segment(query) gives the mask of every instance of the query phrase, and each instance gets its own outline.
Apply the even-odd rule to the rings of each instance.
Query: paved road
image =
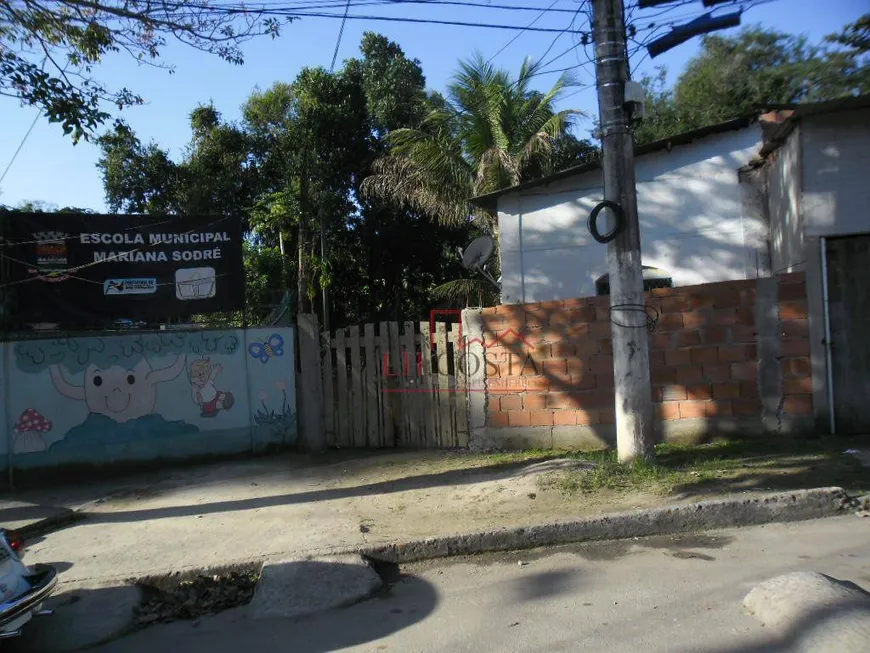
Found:
[[[848,579],[870,589],[870,520],[848,516],[803,523],[727,530],[713,533],[594,544],[424,563],[403,567],[401,579],[379,598],[300,621],[247,621],[226,613],[198,624],[178,623],[151,628],[97,649],[103,653],[143,653],[203,650],[212,653],[237,653],[241,651],[311,653],[338,651],[423,653],[464,652],[577,651],[645,653],[664,652],[754,653],[789,650],[788,646],[772,645],[769,632],[741,610],[742,597],[759,581],[791,570],[809,569]]]

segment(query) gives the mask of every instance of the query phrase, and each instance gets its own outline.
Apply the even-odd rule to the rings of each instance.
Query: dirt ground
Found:
[[[314,460],[302,455],[285,455],[228,463],[171,469],[92,486],[91,502],[81,510],[83,521],[36,539],[28,548],[27,561],[57,564],[65,583],[119,580],[145,575],[284,556],[330,552],[347,547],[571,520],[584,516],[685,502],[726,493],[840,484],[829,481],[844,470],[853,475],[854,458],[784,455],[780,467],[776,457],[739,463],[718,450],[700,462],[681,451],[670,451],[672,467],[632,469],[621,477],[602,472],[607,460],[549,452],[487,455],[458,452],[413,452],[358,455],[338,453]],[[44,507],[64,496],[62,487],[49,490],[17,493],[13,498],[22,506]],[[88,494],[86,485],[70,491],[77,502]]]
[[[63,570],[61,578],[66,583],[98,579],[115,579],[278,556],[327,551],[359,545],[574,519],[579,516],[660,504],[661,496],[604,492],[583,499],[540,487],[540,475],[576,469],[585,464],[574,459],[490,464],[487,458],[445,453],[402,453],[343,460],[310,466],[301,457],[287,456],[176,471],[159,480],[139,478],[113,490],[82,511],[85,520],[39,538],[28,547],[27,562],[57,563]]]

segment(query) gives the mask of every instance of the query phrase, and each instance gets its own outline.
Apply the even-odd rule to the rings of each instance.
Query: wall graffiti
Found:
[[[284,341],[293,337],[291,329],[269,329],[174,332],[26,341],[5,344],[4,355],[9,359],[6,397],[3,414],[10,430],[3,446],[12,448],[15,467],[37,467],[77,463],[110,464],[117,461],[183,457],[248,450],[273,444],[292,444],[296,437],[294,367],[293,355],[285,356]],[[284,380],[280,408],[262,400],[252,407],[265,388],[275,388],[279,376]],[[262,356],[280,363],[261,366]],[[262,346],[264,350],[254,358],[253,345]]]
[[[121,360],[125,365],[114,364],[108,367],[91,364],[85,369],[83,385],[76,385],[69,382],[65,378],[60,364],[49,365],[50,375],[55,387],[60,394],[72,400],[85,401],[90,413],[103,415],[119,423],[123,423],[150,415],[155,411],[157,395],[157,385],[177,378],[185,365],[185,354],[180,354],[170,366],[153,370],[148,359],[143,357],[133,364],[135,357],[129,357],[125,360]]]
[[[261,342],[256,341],[250,344],[248,348],[250,355],[259,360],[264,364],[268,363],[272,357],[282,357],[284,354],[283,350],[284,344],[284,338],[279,334],[273,334]]]
[[[195,361],[190,366],[189,375],[194,403],[201,408],[201,417],[214,417],[222,410],[230,410],[234,403],[234,396],[231,392],[218,390],[215,386],[215,381],[223,370],[223,366],[219,363],[213,364],[208,358]]]
[[[259,396],[261,407],[256,410],[253,417],[257,425],[269,429],[273,437],[280,438],[287,437],[295,428],[295,414],[292,409],[292,405],[288,402],[287,393],[288,381],[280,380],[275,382],[275,386],[281,395],[281,409],[268,408],[267,402],[270,398],[270,393],[264,389],[259,392]]]

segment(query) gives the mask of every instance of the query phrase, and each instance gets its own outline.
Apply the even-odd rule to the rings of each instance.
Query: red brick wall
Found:
[[[613,424],[614,420],[613,368],[608,296],[496,307],[482,310],[486,348],[488,408],[487,424],[492,427]],[[756,279],[656,290],[647,295],[647,303],[661,313],[656,330],[649,335],[651,375],[656,414],[660,420],[732,417],[761,417],[762,408],[759,390],[758,337],[756,327]],[[781,381],[780,415],[811,415],[812,407],[806,294],[803,273],[778,276],[779,354],[778,364]]]

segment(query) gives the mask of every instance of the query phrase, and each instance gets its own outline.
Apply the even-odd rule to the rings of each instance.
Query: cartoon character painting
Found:
[[[181,353],[170,366],[154,370],[146,357],[141,357],[134,367],[126,367],[117,365],[98,367],[91,363],[85,370],[84,385],[73,385],[66,380],[60,365],[55,364],[50,366],[51,379],[59,393],[68,398],[85,401],[90,413],[106,416],[117,422],[122,424],[154,413],[157,396],[157,385],[175,379],[184,368],[186,357]]]
[[[212,365],[209,359],[200,359],[190,364],[189,375],[192,391],[193,402],[201,408],[201,417],[214,417],[222,410],[229,410],[234,405],[234,398],[232,393],[218,390],[214,384],[217,377],[223,370],[223,366],[219,364]]]

